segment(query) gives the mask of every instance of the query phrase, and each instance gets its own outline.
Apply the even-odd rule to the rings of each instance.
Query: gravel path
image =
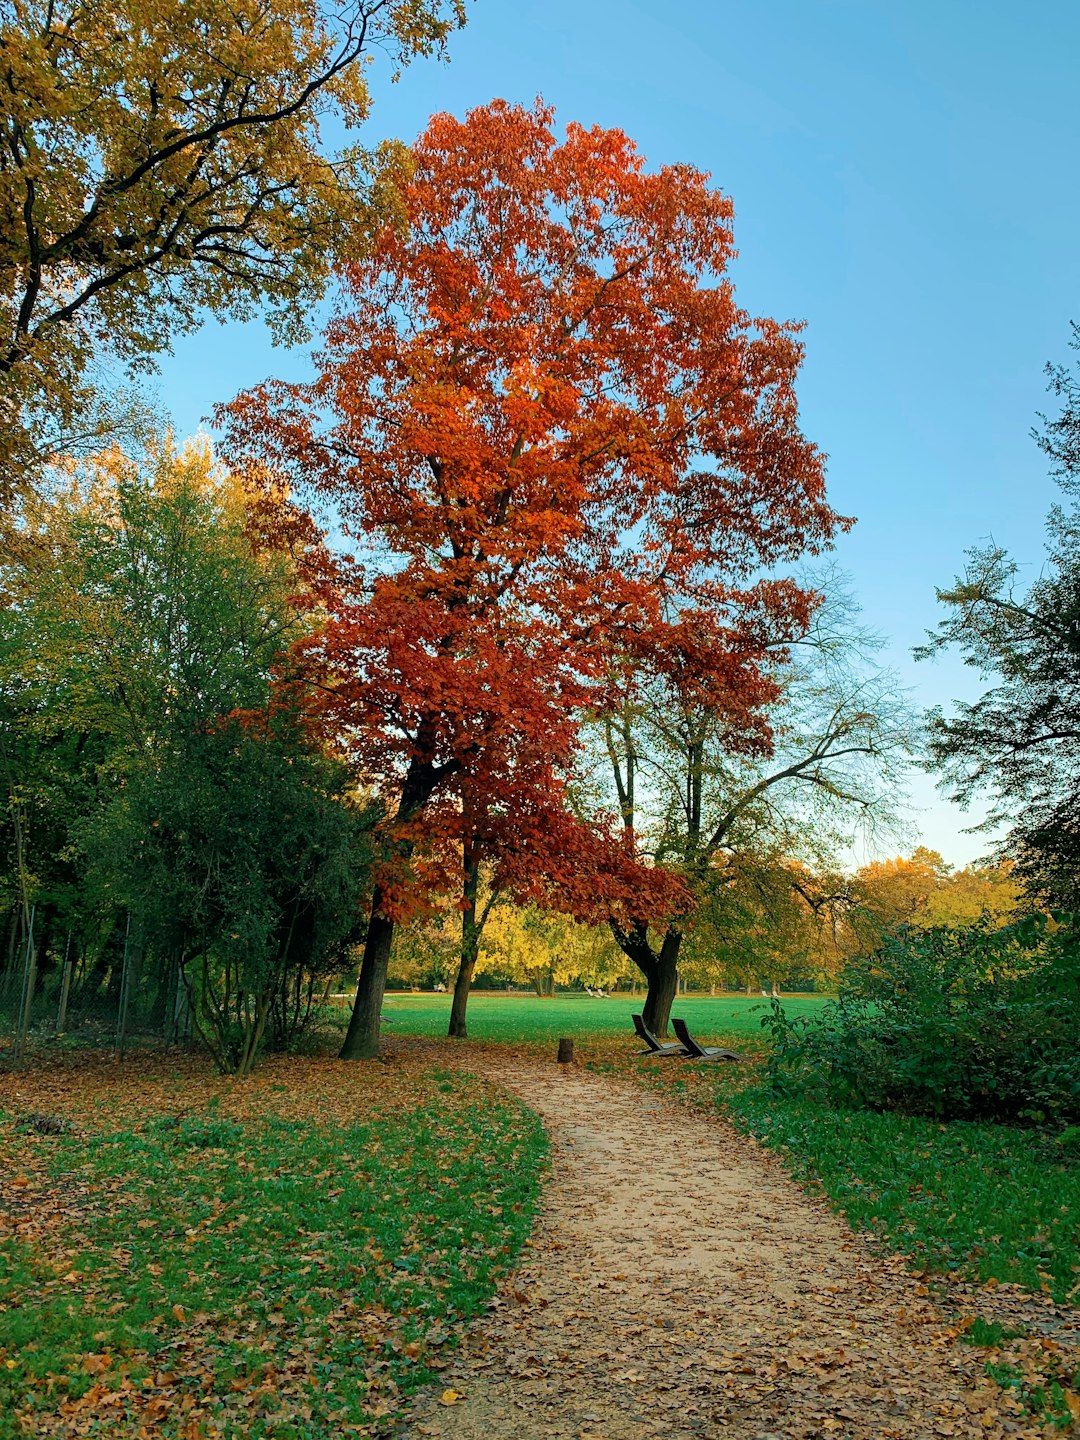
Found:
[[[622,1081],[490,1052],[470,1051],[467,1064],[515,1092],[540,1114],[552,1138],[553,1166],[544,1215],[521,1264],[447,1371],[439,1390],[421,1399],[402,1435],[457,1440],[666,1440],[727,1435],[754,1440],[776,1437],[903,1437],[1035,1435],[1004,1393],[981,1375],[981,1361],[952,1338],[921,1286],[897,1264],[874,1255],[823,1205],[796,1188],[773,1158],[723,1123]]]

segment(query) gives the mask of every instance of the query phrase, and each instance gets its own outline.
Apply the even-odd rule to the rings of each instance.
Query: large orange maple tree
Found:
[[[471,781],[505,817],[559,808],[581,721],[622,700],[621,672],[638,658],[692,668],[696,690],[739,723],[767,732],[762,657],[779,636],[800,634],[816,598],[793,583],[760,578],[780,562],[827,545],[840,520],[825,500],[822,456],[800,431],[794,385],[802,354],[795,326],[750,317],[738,307],[726,272],[733,253],[731,204],[699,171],[680,164],[650,172],[624,133],[572,125],[557,137],[550,108],[494,102],[462,119],[437,115],[413,150],[415,169],[401,191],[403,218],[343,272],[343,297],[309,385],[272,382],[235,400],[228,411],[229,455],[274,493],[306,496],[346,538],[345,553],[322,587],[328,622],[308,644],[308,661],[321,670],[326,717],[345,732],[360,773],[379,788],[386,806],[387,861],[371,898],[367,940],[344,1057],[374,1055],[393,928],[415,898],[418,857],[446,838],[463,840],[461,795]],[[561,871],[568,888],[602,880],[604,846],[573,843],[574,828],[561,822],[539,827],[566,848]],[[657,902],[633,856],[606,854],[608,908]],[[549,853],[546,884],[559,883],[560,855]]]

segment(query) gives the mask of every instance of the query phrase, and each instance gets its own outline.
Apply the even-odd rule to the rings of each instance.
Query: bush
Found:
[[[1080,936],[1072,924],[1042,916],[1031,916],[996,932],[984,924],[967,929],[902,930],[887,938],[877,952],[850,965],[838,995],[812,1023],[789,1021],[777,1001],[767,1023],[776,1042],[769,1067],[770,1083],[779,1090],[812,1095],[829,1102],[950,1119],[988,1119],[1011,1123],[1063,1126],[1080,1121]]]

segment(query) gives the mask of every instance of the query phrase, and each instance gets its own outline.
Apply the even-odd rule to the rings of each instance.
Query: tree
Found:
[[[240,708],[261,706],[276,661],[304,631],[303,602],[289,556],[261,550],[253,533],[244,486],[217,463],[207,442],[195,440],[179,448],[166,436],[135,456],[112,448],[59,475],[53,493],[29,497],[3,531],[4,634],[11,660],[4,689],[41,731],[74,725],[134,752],[152,751],[160,737]]]
[[[604,929],[576,924],[562,916],[541,912],[532,907],[504,905],[494,911],[485,930],[480,952],[480,966],[532,986],[540,998],[548,998],[554,995],[556,984],[585,983],[609,986],[619,978],[622,959]]]
[[[374,892],[357,999],[342,1055],[372,1056],[393,926],[409,909],[411,856],[466,775],[524,736],[546,741],[554,775],[573,756],[579,716],[609,703],[606,657],[618,632],[627,649],[693,648],[703,687],[722,678],[748,708],[758,698],[754,651],[733,660],[730,638],[742,615],[804,613],[808,601],[796,587],[753,580],[763,568],[828,541],[839,521],[825,501],[821,456],[799,431],[793,386],[802,351],[792,328],[739,311],[725,273],[732,250],[729,202],[687,165],[649,172],[624,134],[572,125],[559,142],[547,107],[525,109],[497,101],[460,121],[438,115],[413,150],[414,173],[400,191],[408,228],[383,230],[373,251],[345,268],[346,301],[330,328],[313,385],[268,384],[230,406],[231,454],[277,484],[332,504],[356,550],[326,588],[332,620],[306,654],[324,665],[327,709],[348,732],[363,773],[384,795],[397,864],[386,867]],[[677,594],[684,611],[673,621],[670,600]],[[729,683],[741,664],[745,686]]]
[[[910,722],[894,676],[872,663],[874,640],[856,625],[852,604],[837,576],[826,575],[825,595],[795,635],[772,632],[759,620],[763,659],[756,673],[757,706],[747,713],[740,688],[703,691],[695,667],[661,654],[659,663],[623,666],[621,707],[602,721],[603,747],[627,837],[647,845],[656,863],[678,868],[695,900],[686,913],[656,927],[640,921],[628,928],[612,917],[612,930],[619,945],[647,978],[645,1020],[656,1035],[666,1034],[683,945],[698,913],[728,954],[742,953],[738,969],[747,974],[759,956],[761,974],[773,979],[784,971],[775,948],[768,955],[750,934],[781,914],[802,916],[807,897],[799,898],[793,861],[826,868],[855,827],[876,825],[894,814],[904,765],[912,743]],[[737,943],[730,932],[741,914],[749,930]],[[735,686],[747,680],[736,670]]]
[[[355,898],[370,872],[369,818],[349,793],[346,767],[319,752],[303,735],[301,716],[276,707],[260,716],[237,717],[175,736],[152,768],[140,767],[91,829],[90,876],[134,917],[140,938],[164,961],[169,983],[183,985],[197,1031],[221,1070],[247,1075],[270,1031],[275,1047],[286,1048],[309,1016],[316,983],[341,969],[348,946],[360,938],[362,926]]]
[[[1028,882],[1036,897],[1067,909],[1080,909],[1080,829],[1076,822],[1080,793],[1080,475],[1080,380],[1061,367],[1050,367],[1051,389],[1066,401],[1061,416],[1045,425],[1039,441],[1054,463],[1054,474],[1071,504],[1053,506],[1047,521],[1048,544],[1044,570],[1026,590],[1018,584],[1019,567],[1001,546],[992,545],[970,549],[966,569],[950,589],[936,592],[948,613],[916,655],[924,659],[954,645],[985,681],[994,681],[974,703],[956,703],[950,715],[939,708],[929,714],[931,762],[940,770],[943,785],[964,806],[987,789],[996,797],[983,827],[1011,826],[1001,849],[1017,858],[1019,876]],[[1074,348],[1080,349],[1080,330],[1074,330]]]
[[[857,870],[852,887],[853,898],[866,922],[867,946],[871,949],[883,933],[905,925],[917,924],[927,913],[931,898],[948,883],[952,869],[937,852],[919,845],[910,856],[873,861]]]
[[[2,0],[0,10],[0,307],[0,502],[8,498],[30,466],[71,439],[90,409],[90,361],[104,353],[143,368],[178,334],[194,329],[208,313],[245,319],[268,301],[281,336],[298,334],[345,238],[393,208],[391,178],[402,159],[392,147],[376,157],[354,148],[333,155],[321,147],[320,131],[329,122],[357,126],[368,114],[370,98],[362,61],[375,49],[390,50],[398,65],[442,47],[450,31],[464,20],[464,0],[348,0],[340,9],[314,0],[115,0],[89,5],[73,0]]]
[[[223,1066],[248,1068],[269,1022],[279,1043],[297,1026],[312,977],[340,959],[340,947],[359,921],[351,893],[370,873],[369,819],[347,790],[342,766],[323,753],[283,665],[288,644],[308,626],[302,590],[290,555],[262,550],[245,487],[216,464],[205,442],[176,449],[165,439],[141,456],[109,451],[57,477],[55,493],[27,495],[6,532],[0,584],[0,758],[9,818],[0,835],[15,842],[17,863],[0,892],[25,913],[28,888],[38,904],[38,940],[73,926],[87,984],[118,985],[117,917],[128,913],[139,943],[153,952],[143,978],[163,1013],[186,974],[197,1023]]]
[[[678,975],[701,985],[733,987],[745,986],[747,991],[834,976],[838,968],[834,936],[841,923],[848,899],[839,876],[820,873],[797,861],[761,852],[719,854],[699,891],[691,923],[685,929],[679,953]]]
[[[571,917],[584,925],[606,924],[610,915],[665,915],[683,908],[687,898],[679,878],[661,868],[641,865],[614,833],[608,816],[594,816],[591,824],[572,812],[570,794],[548,759],[523,765],[534,737],[522,736],[518,762],[505,777],[505,785],[495,786],[487,769],[464,771],[459,777],[462,846],[461,937],[448,1034],[456,1039],[467,1037],[466,1012],[469,987],[477,967],[485,928],[494,907],[501,899],[537,914],[536,931],[544,926],[565,927]]]

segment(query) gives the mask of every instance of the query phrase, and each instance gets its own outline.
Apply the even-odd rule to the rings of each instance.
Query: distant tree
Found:
[[[871,827],[895,816],[913,731],[894,676],[874,664],[872,639],[859,628],[839,578],[829,575],[825,599],[796,634],[778,634],[758,672],[758,707],[749,715],[720,688],[704,692],[690,665],[633,666],[622,672],[622,711],[602,720],[603,745],[628,840],[683,876],[695,902],[686,913],[658,926],[612,924],[615,939],[648,980],[645,1018],[656,1034],[666,1033],[684,942],[693,933],[699,912],[730,958],[741,954],[737,972],[781,973],[775,945],[769,961],[752,936],[772,908],[778,930],[799,910],[791,861],[827,868],[841,845],[860,825]],[[748,933],[737,943],[731,931],[742,914]],[[738,676],[738,647],[733,644],[732,664]]]
[[[531,985],[541,998],[553,996],[557,984],[571,984],[579,981],[586,985],[607,988],[617,982],[625,968],[625,963],[605,927],[579,925],[560,915],[540,912],[533,907],[503,905],[494,911],[485,929],[479,956],[479,970],[494,970],[519,982]]]
[[[390,984],[412,987],[425,987],[452,982],[455,966],[459,963],[461,936],[461,917],[457,911],[443,908],[428,916],[419,916],[408,926],[396,928],[389,972]]]
[[[811,602],[797,586],[759,579],[773,564],[828,543],[840,520],[825,501],[821,456],[800,432],[793,388],[802,350],[792,329],[739,311],[725,274],[731,254],[730,203],[687,165],[649,172],[624,134],[573,126],[557,141],[550,111],[494,103],[460,121],[438,116],[414,149],[415,172],[401,189],[408,229],[381,232],[375,252],[346,267],[346,305],[331,328],[314,385],[269,385],[231,406],[232,454],[258,471],[335,507],[364,561],[327,589],[331,619],[319,643],[329,707],[351,732],[358,760],[386,799],[398,868],[387,868],[374,894],[358,996],[343,1055],[373,1056],[394,925],[407,910],[418,843],[432,844],[434,820],[461,813],[442,801],[499,749],[508,756],[521,734],[546,739],[554,778],[572,758],[579,716],[609,702],[607,659],[617,632],[627,648],[691,655],[704,687],[723,678],[732,703],[756,707],[763,630],[787,629]],[[733,665],[732,632],[744,638]]]
[[[759,852],[718,854],[697,894],[692,920],[685,928],[679,954],[679,978],[710,987],[758,989],[809,980],[833,979],[839,970],[839,939],[850,903],[848,885],[842,877],[817,870],[779,854],[770,855]]]
[[[1012,862],[978,862],[956,871],[937,852],[918,846],[910,856],[874,861],[860,868],[849,880],[840,947],[845,959],[873,954],[886,939],[902,930],[958,930],[979,926],[991,930],[1011,923],[1024,908],[1022,892]]]
[[[948,884],[951,868],[938,852],[919,846],[910,856],[871,861],[856,872],[852,884],[852,894],[873,943],[882,932],[893,930],[902,925],[916,924],[927,914],[931,897]]]
[[[1062,367],[1050,367],[1051,389],[1065,400],[1063,410],[1038,436],[1068,503],[1052,507],[1047,522],[1048,544],[1043,572],[1028,586],[1018,584],[1019,567],[1001,546],[972,548],[964,573],[951,588],[937,592],[948,613],[916,655],[923,659],[954,645],[990,685],[978,700],[929,713],[930,753],[944,784],[962,805],[988,790],[996,798],[983,828],[1010,826],[1003,850],[1017,859],[1018,873],[1041,901],[1080,911],[1080,654],[1080,380]],[[1080,332],[1074,332],[1074,348],[1080,349]]]
[[[1006,860],[1001,862],[978,862],[951,873],[945,882],[930,893],[923,913],[915,918],[919,928],[944,928],[959,929],[982,923],[992,928],[1010,924],[1026,907],[1022,887],[1018,880],[1014,863]]]
[[[208,312],[245,319],[267,301],[281,335],[297,334],[346,236],[393,212],[392,190],[372,176],[391,176],[402,159],[392,148],[375,157],[353,148],[334,155],[323,149],[319,132],[329,119],[355,127],[368,114],[370,99],[363,60],[378,49],[389,51],[398,64],[440,48],[464,15],[464,0],[347,0],[339,7],[312,0],[132,0],[87,4],[72,0],[0,0],[0,504],[48,452],[72,444],[80,428],[93,430],[91,360],[108,356],[144,367],[178,334],[196,328]]]

